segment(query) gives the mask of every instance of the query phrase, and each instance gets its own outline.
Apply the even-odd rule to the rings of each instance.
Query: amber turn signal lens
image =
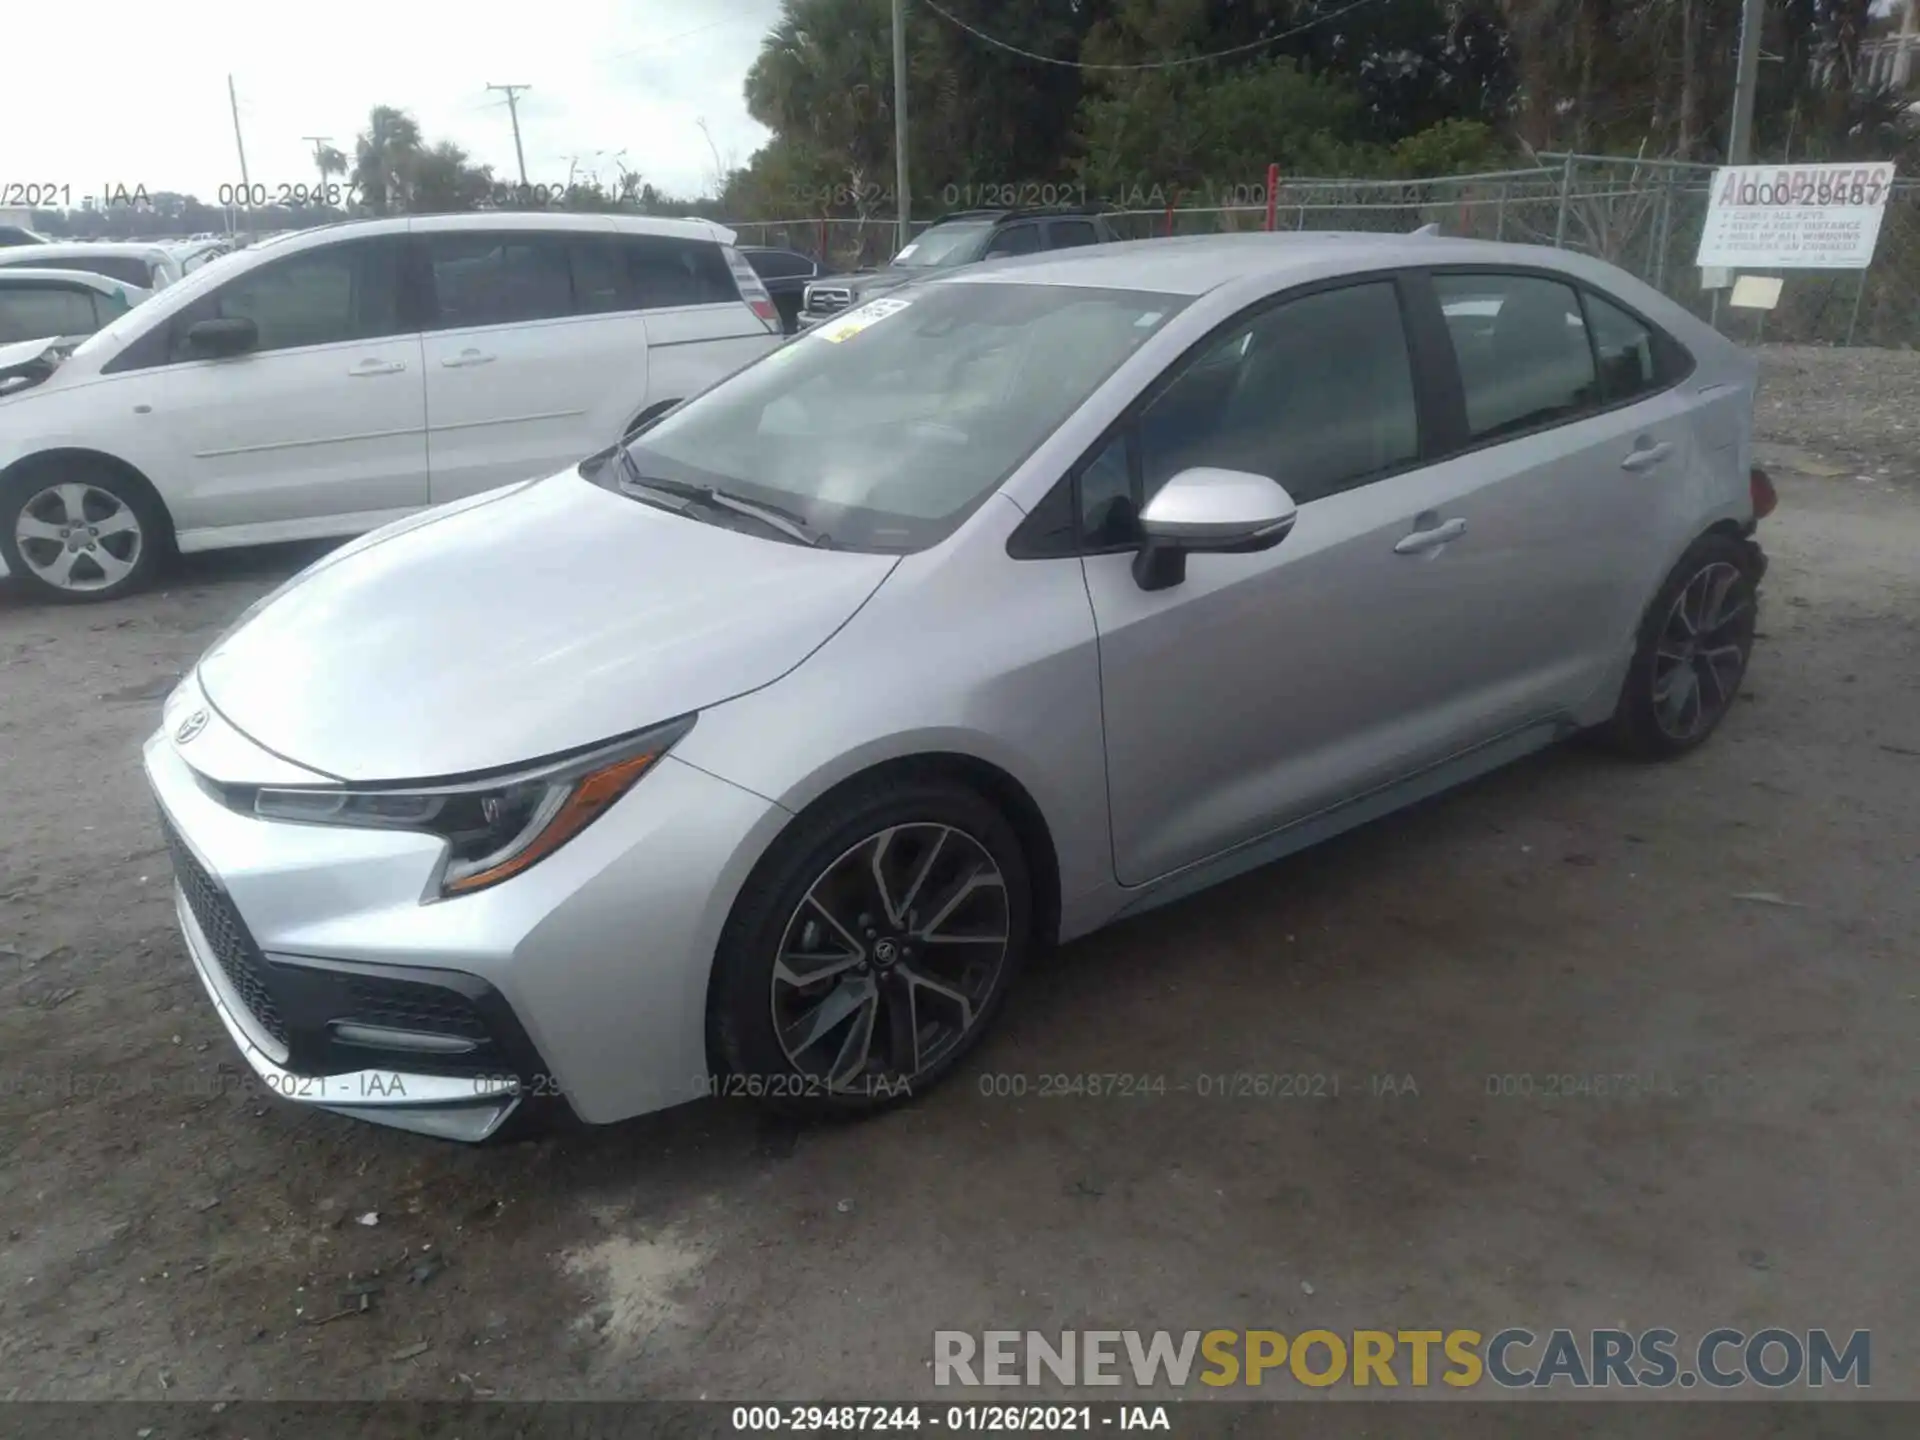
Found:
[[[628,757],[581,777],[541,832],[499,864],[445,883],[444,892],[449,895],[468,893],[494,885],[524,870],[560,847],[608,808],[658,760],[658,752]]]

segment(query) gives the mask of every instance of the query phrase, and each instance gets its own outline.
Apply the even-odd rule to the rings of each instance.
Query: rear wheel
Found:
[[[111,466],[95,462],[76,461],[30,469],[0,485],[0,551],[10,572],[40,597],[60,601],[89,601],[116,598],[144,586],[157,568],[167,539],[166,517],[158,503],[144,486]]]
[[[1013,829],[992,805],[967,787],[935,774],[861,787],[804,816],[776,845],[751,878],[722,937],[710,999],[710,1040],[725,1072],[720,1093],[759,1099],[781,1109],[814,1114],[863,1113],[909,1097],[939,1082],[979,1038],[996,1012],[1026,953],[1032,908],[1027,863]]]
[[[1664,759],[1687,753],[1705,741],[1730,710],[1751,656],[1757,617],[1757,586],[1763,567],[1751,542],[1716,532],[1698,540],[1674,568],[1643,620],[1632,664],[1614,714],[1600,735],[1612,748],[1637,758]]]

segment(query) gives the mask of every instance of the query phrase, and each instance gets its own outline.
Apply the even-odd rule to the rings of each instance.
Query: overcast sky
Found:
[[[531,85],[518,101],[530,183],[564,184],[572,157],[611,182],[614,165],[593,153],[626,150],[625,163],[668,192],[687,194],[704,190],[716,164],[698,122],[705,121],[722,164],[744,164],[767,136],[744,112],[743,79],[779,9],[779,0],[324,0],[206,0],[160,8],[130,0],[93,0],[79,29],[61,5],[27,5],[2,20],[7,121],[0,129],[0,203],[11,183],[71,185],[74,204],[110,185],[190,192],[211,203],[219,186],[239,179],[226,76],[233,74],[250,178],[258,184],[313,183],[317,177],[304,135],[327,135],[348,156],[372,106],[386,103],[411,111],[430,142],[450,138],[507,181],[516,175],[512,130],[503,97],[484,88],[489,82]]]

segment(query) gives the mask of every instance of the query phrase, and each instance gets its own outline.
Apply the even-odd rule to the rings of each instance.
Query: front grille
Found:
[[[282,1046],[289,1044],[289,1030],[266,983],[264,962],[236,908],[221,886],[206,872],[163,813],[161,824],[179,885],[222,973],[261,1028]]]
[[[344,983],[350,1010],[338,1019],[349,1023],[467,1038],[483,1044],[492,1038],[480,1014],[466,997],[454,991],[435,986],[382,977],[368,978],[353,976]]]
[[[850,289],[831,287],[824,288],[816,286],[809,289],[806,296],[807,313],[815,315],[830,315],[845,309],[851,302],[852,297]]]

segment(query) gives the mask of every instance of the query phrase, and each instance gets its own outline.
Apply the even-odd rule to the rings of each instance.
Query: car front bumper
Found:
[[[430,835],[261,820],[227,805],[214,781],[286,783],[286,763],[255,747],[211,710],[191,679],[177,691],[142,756],[174,861],[176,912],[192,963],[228,1032],[264,1087],[290,1101],[445,1138],[485,1140],[525,1106],[565,1107],[590,1124],[618,1120],[710,1093],[705,1045],[706,988],[715,946],[738,886],[787,814],[772,803],[668,756],[595,823],[524,874],[475,895],[439,900],[428,895],[443,843]],[[183,716],[204,714],[201,733],[177,741]]]

